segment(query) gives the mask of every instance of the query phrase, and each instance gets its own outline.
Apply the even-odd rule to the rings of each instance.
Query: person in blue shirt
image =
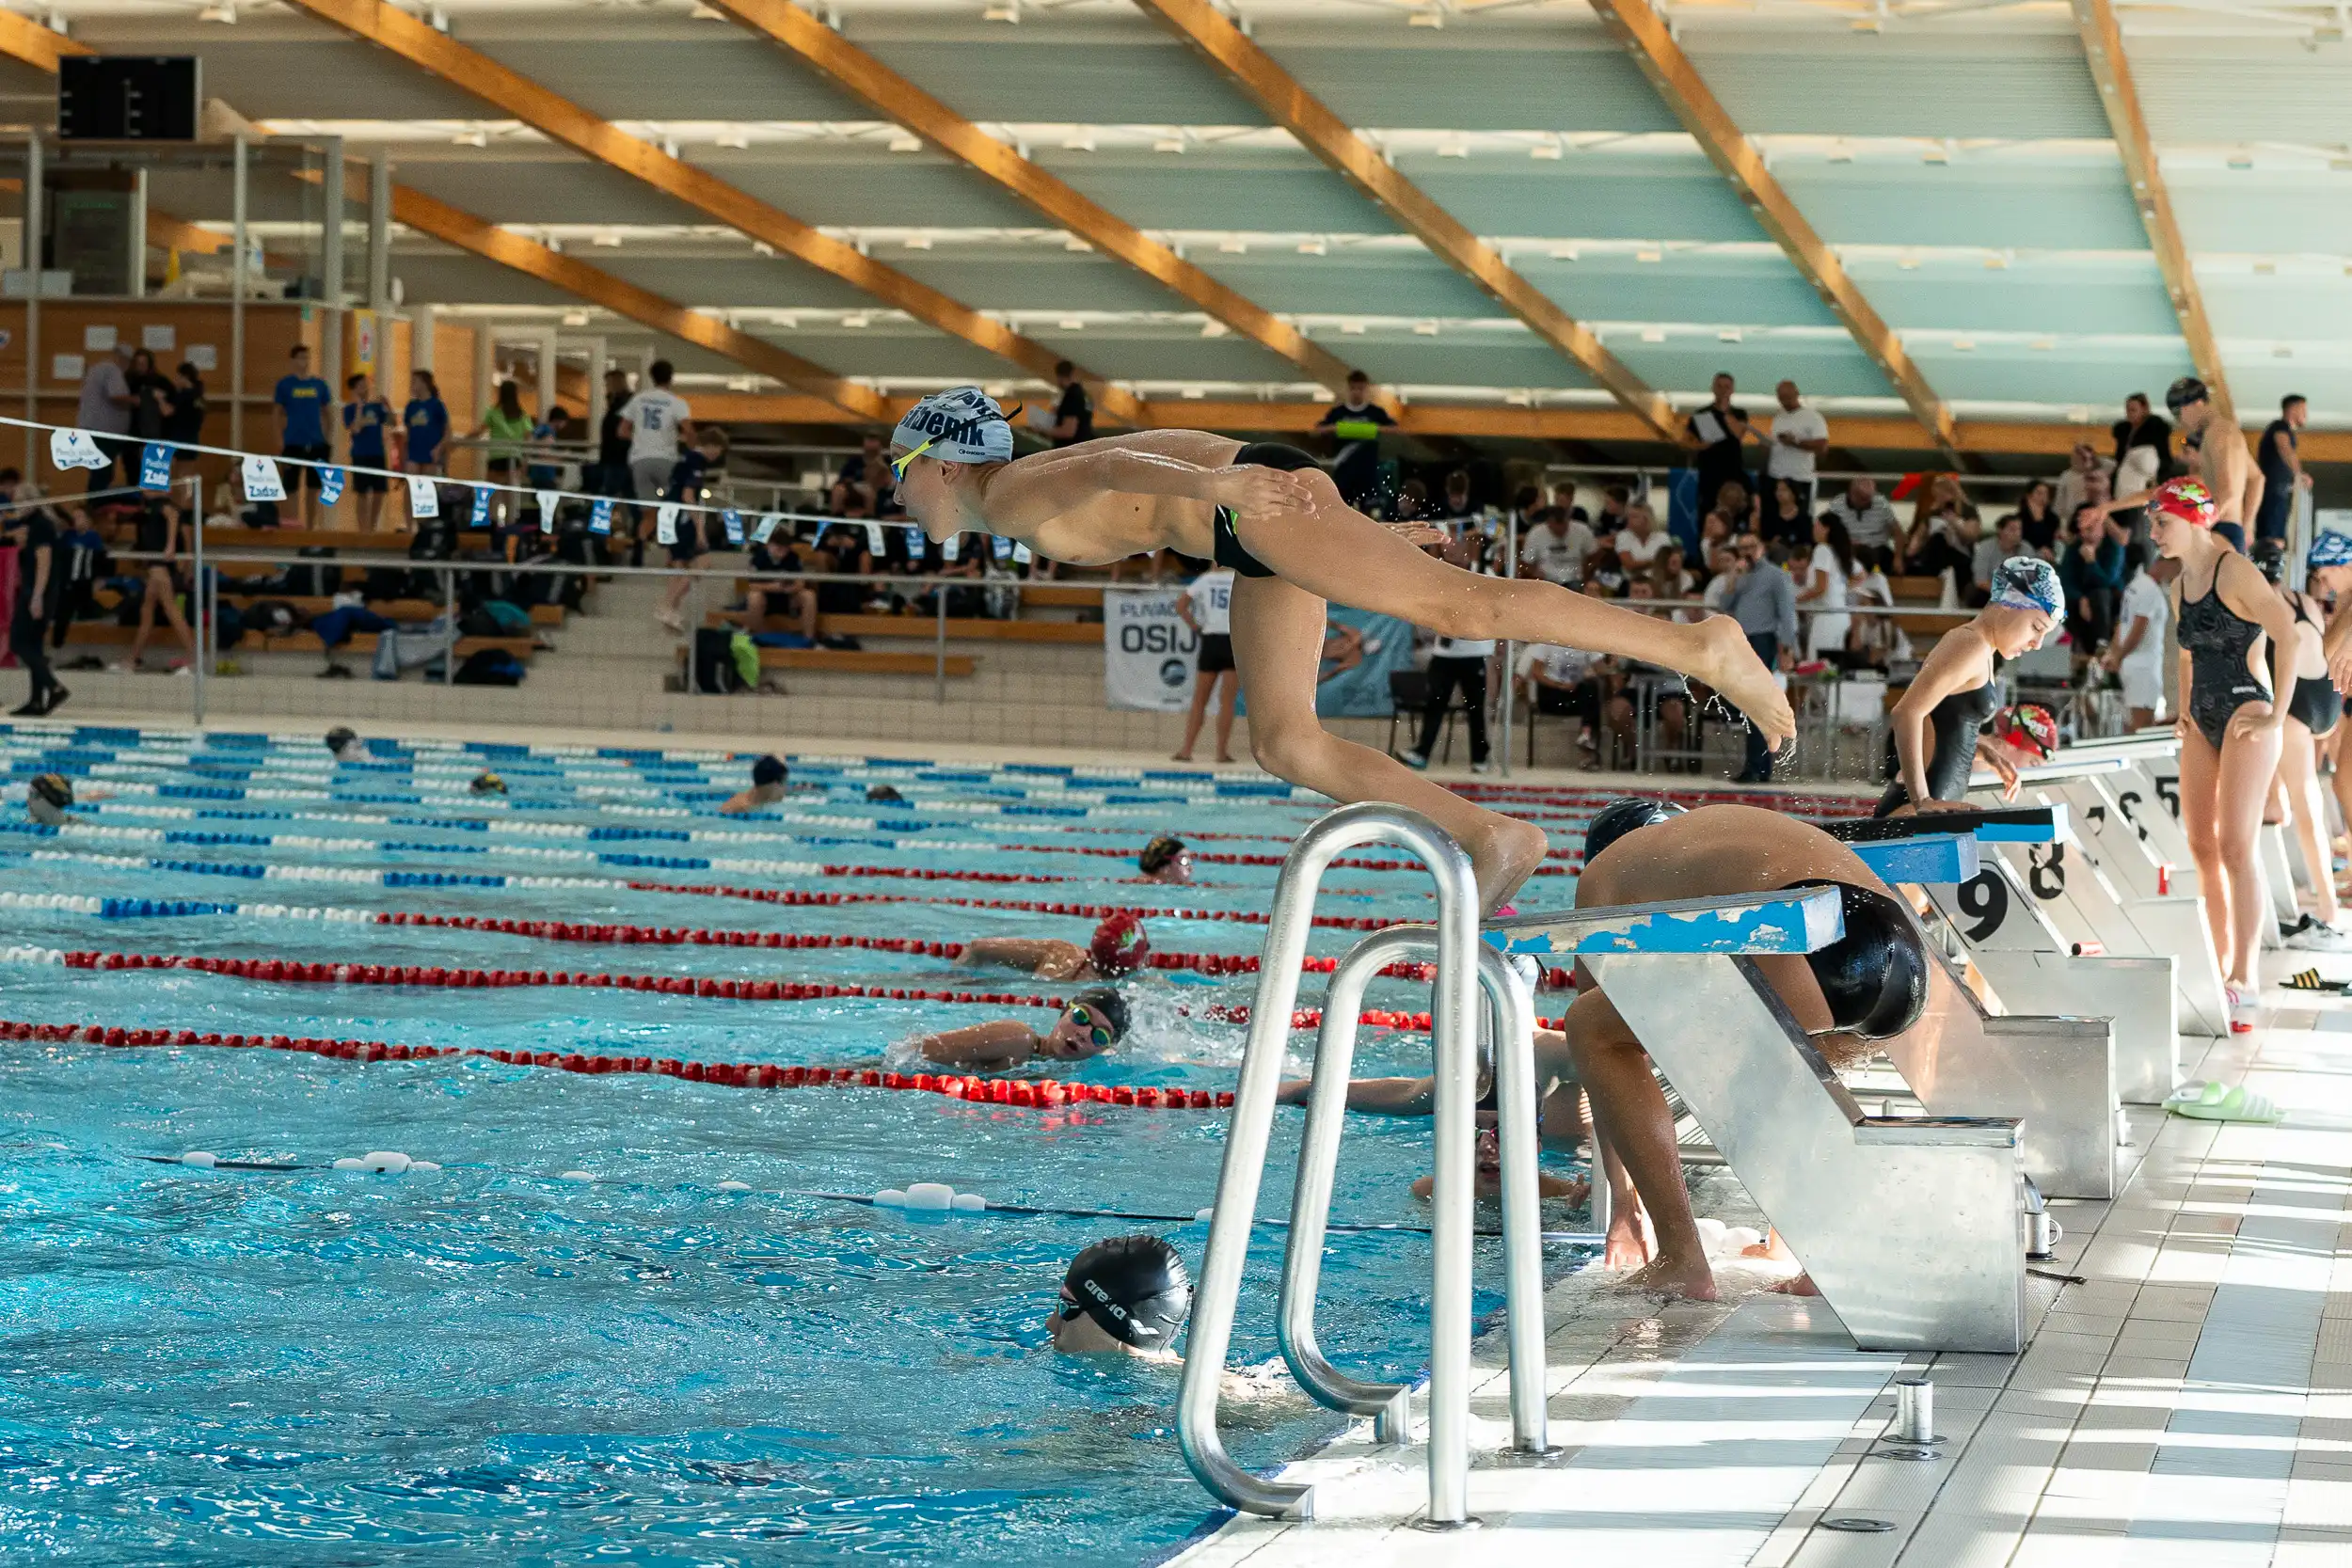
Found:
[[[431,371],[416,370],[410,376],[410,397],[403,411],[405,443],[404,468],[409,473],[437,475],[446,473],[446,449],[450,429],[449,412],[438,392],[437,380]]]
[[[315,526],[316,497],[323,481],[323,468],[316,466],[331,461],[326,420],[334,392],[326,381],[311,374],[309,346],[298,343],[290,351],[291,372],[278,382],[274,393],[275,416],[282,456],[301,463],[283,477],[299,500],[299,525],[304,528]]]
[[[349,461],[357,470],[387,468],[386,430],[394,417],[389,404],[375,395],[370,376],[363,372],[348,376],[345,387],[350,399],[342,405],[342,420],[349,438]],[[389,483],[384,472],[355,471],[350,476],[350,487],[357,498],[360,528],[364,532],[376,530]]]

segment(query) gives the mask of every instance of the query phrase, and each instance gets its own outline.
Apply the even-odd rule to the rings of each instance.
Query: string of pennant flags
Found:
[[[552,534],[559,507],[567,500],[587,505],[592,534],[612,534],[614,498],[572,491],[414,474],[368,467],[254,453],[195,443],[143,439],[139,464],[140,489],[160,492],[170,489],[175,454],[211,454],[238,461],[243,497],[249,503],[289,499],[280,464],[319,470],[319,499],[326,508],[338,504],[353,473],[405,481],[412,519],[439,519],[441,484],[466,487],[471,496],[469,527],[490,527],[494,495],[530,496],[536,501],[539,531]],[[843,525],[856,520],[782,510],[763,512],[749,519],[741,509],[675,501],[655,502],[658,544],[676,544],[681,515],[715,515],[730,547],[768,543],[785,522]],[[58,469],[105,470],[114,463],[89,430],[1,416],[0,425],[47,432],[51,463]],[[991,553],[995,561],[1027,563],[1034,557],[1027,545],[1001,536],[989,536]],[[878,554],[887,548],[883,524],[866,519],[862,524],[870,549]],[[961,558],[962,534],[943,543],[942,559],[952,563]],[[905,527],[912,546],[920,546],[921,529],[910,524]]]

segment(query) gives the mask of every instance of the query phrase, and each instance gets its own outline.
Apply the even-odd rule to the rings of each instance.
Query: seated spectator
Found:
[[[1859,550],[1892,545],[1898,523],[1889,505],[1878,496],[1875,479],[1863,475],[1850,481],[1843,495],[1826,509],[1846,530],[1851,543]]]
[[[1712,572],[1711,563],[1717,551],[1728,546],[1737,531],[1719,511],[1710,511],[1701,519],[1698,553],[1700,561]]]
[[[1635,662],[1628,664],[1604,705],[1603,725],[1610,738],[1613,766],[1616,758],[1636,759],[1636,683],[1653,684],[1657,689],[1653,708],[1661,749],[1669,752],[1682,751],[1691,713],[1691,700],[1679,675],[1657,666]],[[1628,582],[1627,596],[1630,608],[1656,600],[1657,594],[1648,577],[1634,577]],[[1695,770],[1694,767],[1686,768],[1686,759],[1672,759],[1668,771]]]
[[[1813,524],[1813,545],[1796,592],[1799,609],[1808,613],[1804,637],[1806,658],[1842,658],[1853,618],[1846,612],[1854,563],[1852,548],[1841,523],[1826,515]]]
[[[1890,614],[1854,614],[1849,637],[1849,668],[1886,669],[1899,647],[1907,652],[1909,643]],[[1872,608],[1890,611],[1895,601],[1886,569],[1891,562],[1891,553],[1885,546],[1855,551],[1855,570],[1850,578],[1849,601],[1855,609]]]
[[[1614,548],[1604,546],[1596,550],[1587,560],[1585,570],[1585,589],[1596,597],[1617,598],[1624,596],[1629,577],[1627,566]]]
[[[1332,620],[1327,620],[1316,684],[1322,684],[1362,665],[1365,650],[1364,639],[1360,628]]]
[[[2036,480],[2026,488],[2016,515],[2020,521],[2024,547],[2045,560],[2055,562],[2066,516],[2056,509],[2054,485],[2047,480]]]
[[[1796,483],[1786,477],[1772,480],[1768,503],[1765,507],[1758,531],[1769,540],[1777,539],[1796,549],[1801,546],[1809,551],[1815,537],[1812,523]]]
[[[2020,515],[2012,513],[2000,518],[1993,536],[1979,541],[1975,548],[1972,565],[1972,580],[1962,595],[1962,602],[1970,609],[1981,609],[1989,602],[1994,574],[2002,562],[2022,553],[2024,522]]]
[[[1679,542],[1672,542],[1661,552],[1653,563],[1649,575],[1654,596],[1661,601],[1683,601],[1695,599],[1699,591],[1697,576],[1687,568],[1685,552]],[[1702,612],[1692,609],[1676,609],[1671,617],[1678,623],[1692,624],[1702,617]]]
[[[731,618],[738,618],[755,637],[767,629],[766,623],[771,616],[782,616],[791,623],[788,630],[805,640],[804,645],[814,645],[817,634],[818,596],[808,584],[783,575],[798,568],[788,545],[780,547],[774,541],[753,544],[749,552],[750,577],[740,610],[728,612]]]
[[[878,516],[880,499],[884,492],[896,489],[882,448],[882,436],[870,431],[863,436],[861,451],[845,459],[828,493],[831,511],[844,517],[866,518]]]
[[[1446,477],[1444,504],[1438,516],[1450,522],[1466,523],[1477,516],[1478,513],[1471,500],[1470,476],[1466,469],[1456,468]]]
[[[839,576],[872,576],[875,566],[866,533],[862,526],[849,523],[828,524],[817,541],[816,558],[809,569],[818,573]],[[866,586],[853,582],[828,581],[817,585],[818,611],[827,615],[862,613],[870,593]]]
[[[2126,561],[2122,543],[2098,519],[2087,511],[2077,515],[2077,532],[2058,562],[2060,582],[2066,596],[2067,625],[2077,676],[2112,635],[2126,572]]]
[[[1433,514],[1426,486],[1418,480],[1407,480],[1398,490],[1392,508],[1391,515],[1394,520],[1403,521],[1429,518]]]
[[[1899,555],[1907,574],[1932,577],[1951,571],[1957,590],[1972,577],[1978,531],[1963,515],[1959,503],[1946,499],[1931,508],[1924,502],[1910,530],[1905,532]]]
[[[1597,541],[1613,537],[1625,525],[1627,510],[1632,502],[1629,489],[1624,483],[1613,483],[1604,488],[1600,515],[1591,522]]]
[[[564,484],[566,459],[559,449],[560,444],[572,439],[571,415],[559,404],[550,411],[548,418],[534,424],[527,470],[528,483],[534,488],[577,488],[576,484]]]
[[[1725,600],[1740,573],[1740,565],[1738,546],[1733,542],[1727,541],[1715,546],[1708,557],[1709,574],[1701,594],[1705,614],[1725,613]]]
[[[2099,454],[2087,441],[2074,444],[2069,467],[2057,479],[2051,510],[2061,522],[2072,517],[2080,507],[2094,499],[2089,492],[2094,481],[2101,486],[2097,500],[2105,500],[2112,492],[2110,488],[2115,466],[2113,460]]]
[[[1586,524],[1571,519],[1562,508],[1541,508],[1531,516],[1532,527],[1521,544],[1521,560],[1547,580],[1566,586],[1581,582],[1584,562],[1595,546],[1594,533]]]
[[[1625,528],[1617,535],[1615,552],[1629,577],[1636,571],[1646,571],[1673,540],[1671,534],[1657,525],[1650,508],[1645,503],[1634,503],[1627,508]]]
[[[1528,647],[1520,657],[1520,689],[1531,715],[1549,714],[1570,717],[1580,721],[1573,741],[1583,754],[1581,766],[1596,766],[1597,750],[1597,732],[1601,722],[1602,684],[1596,674],[1597,657],[1583,650],[1540,644]]]
[[[1715,509],[1722,512],[1735,531],[1752,531],[1757,527],[1761,511],[1760,499],[1753,495],[1742,482],[1731,481],[1720,489]]]

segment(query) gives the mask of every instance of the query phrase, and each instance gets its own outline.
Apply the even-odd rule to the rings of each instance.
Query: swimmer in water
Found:
[[[1121,911],[1100,922],[1088,948],[1060,939],[980,938],[965,943],[957,960],[961,964],[1015,969],[1053,981],[1080,982],[1116,978],[1143,966],[1152,951],[1141,920],[1132,912]]]
[[[1930,959],[1911,914],[1851,848],[1812,825],[1772,811],[1740,805],[1708,805],[1687,813],[1655,800],[1627,800],[1603,808],[1590,825],[1577,894],[1579,907],[1606,907],[1828,885],[1840,891],[1845,935],[1813,954],[1761,956],[1749,960],[1834,1069],[1848,1069],[1917,1022],[1929,999]],[[1673,1114],[1639,1040],[1591,975],[1580,965],[1580,991],[1563,1022],[1569,1073],[1582,1085],[1611,1158],[1621,1161],[1655,1228],[1656,1255],[1650,1256],[1635,1209],[1621,1203],[1613,1207],[1603,1263],[1612,1268],[1638,1267],[1626,1285],[1713,1300],[1717,1289],[1685,1187]],[[1538,1047],[1538,1082],[1562,1072]]]
[[[1163,834],[1152,838],[1145,847],[1137,860],[1142,880],[1173,885],[1190,885],[1193,881],[1194,856],[1183,841],[1171,835]]]
[[[1049,561],[1099,565],[1168,547],[1234,570],[1230,628],[1258,763],[1278,776],[1344,801],[1388,800],[1424,812],[1471,856],[1484,911],[1498,908],[1545,860],[1547,838],[1535,825],[1470,804],[1382,752],[1330,735],[1313,710],[1328,599],[1454,636],[1571,646],[1661,665],[1704,682],[1744,709],[1774,748],[1794,736],[1792,709],[1732,618],[1717,616],[1691,626],[1645,616],[1535,578],[1486,578],[1435,560],[1418,546],[1436,535],[1422,524],[1391,529],[1348,507],[1318,461],[1295,448],[1188,430],[1147,429],[1012,458],[1012,430],[1000,406],[977,388],[965,386],[922,398],[895,429],[890,451],[899,502],[935,542],[973,531],[1020,541]]]
[[[37,776],[26,784],[24,799],[28,816],[36,823],[51,827],[60,827],[70,820],[68,813],[75,803],[75,793],[72,782],[62,774],[51,772]],[[92,798],[107,793],[102,790],[91,792]]]
[[[906,798],[894,786],[884,784],[868,785],[864,798],[870,803],[907,804]]]
[[[1573,1150],[1588,1132],[1581,1095],[1573,1080],[1556,1076],[1567,1063],[1565,1037],[1557,1031],[1538,1029],[1534,1035],[1541,1112],[1541,1141],[1544,1147]],[[1348,1085],[1345,1107],[1352,1112],[1398,1117],[1428,1117],[1435,1113],[1435,1078],[1353,1079]],[[1501,1151],[1492,1076],[1481,1067],[1474,1189],[1479,1199],[1493,1199],[1501,1196]],[[1589,1182],[1538,1172],[1538,1198],[1580,1204],[1589,1197]],[[1307,1104],[1311,1080],[1286,1081],[1278,1091],[1278,1104]],[[1424,1175],[1412,1182],[1412,1196],[1426,1202],[1434,1188],[1434,1177]],[[1631,1188],[1625,1186],[1625,1199],[1632,1201]]]
[[[347,726],[337,726],[329,731],[325,737],[325,743],[334,760],[341,762],[360,760],[367,755],[367,747],[357,733]]]
[[[1105,1239],[1089,1245],[1072,1261],[1061,1284],[1058,1303],[1046,1323],[1052,1348],[1064,1354],[1126,1354],[1175,1363],[1174,1338],[1190,1316],[1193,1291],[1188,1273],[1177,1250],[1163,1239],[1145,1233]]]
[[[495,772],[485,771],[470,782],[469,790],[476,796],[494,794],[502,797],[508,793],[507,786],[501,777]]]
[[[723,815],[743,815],[758,811],[782,800],[787,792],[787,768],[781,759],[773,755],[764,755],[754,761],[751,786],[727,800],[720,808]]]
[[[1002,1071],[1040,1059],[1080,1061],[1108,1051],[1129,1033],[1130,1017],[1125,1002],[1107,987],[1097,987],[1074,994],[1051,1030],[1041,1037],[1019,1020],[992,1021],[919,1037],[912,1043],[924,1058],[937,1064],[985,1071]]]

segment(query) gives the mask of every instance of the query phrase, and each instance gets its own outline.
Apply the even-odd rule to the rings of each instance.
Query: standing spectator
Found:
[[[1425,768],[1441,729],[1447,705],[1457,686],[1462,692],[1470,728],[1472,773],[1485,774],[1490,768],[1486,724],[1487,668],[1497,645],[1494,640],[1456,639],[1441,636],[1436,640],[1426,671],[1427,691],[1419,743],[1401,759],[1413,768]],[[1430,549],[1475,571],[1473,546],[1465,539]]]
[[[1208,708],[1221,684],[1224,689],[1216,724],[1217,762],[1232,763],[1231,741],[1238,694],[1238,677],[1231,640],[1231,601],[1235,573],[1227,567],[1215,567],[1199,575],[1177,601],[1178,615],[1198,636],[1194,696],[1181,746],[1171,760],[1189,762]]]
[[[49,508],[39,505],[21,512],[7,523],[11,541],[17,547],[17,578],[8,647],[29,676],[28,701],[11,712],[16,717],[40,717],[56,708],[69,695],[51,671],[46,635],[60,586],[58,531]]]
[[[1901,633],[1889,613],[1866,613],[1852,616],[1855,625],[1849,635],[1850,667],[1886,668]],[[1856,551],[1857,569],[1850,579],[1849,602],[1858,610],[1891,610],[1895,602],[1890,582],[1884,568],[1892,557],[1884,546]]]
[[[1531,518],[1533,525],[1521,544],[1521,561],[1548,581],[1571,586],[1581,582],[1584,561],[1595,546],[1594,531],[1583,522],[1572,518],[1557,505],[1538,510]]]
[[[1827,420],[1815,409],[1801,403],[1798,386],[1786,378],[1778,383],[1775,393],[1780,411],[1772,418],[1765,471],[1768,494],[1777,482],[1787,482],[1797,492],[1800,512],[1809,513],[1813,505],[1818,458],[1829,447]]]
[[[2026,487],[2017,512],[2024,546],[2043,559],[2055,562],[2065,515],[2056,509],[2054,487],[2050,481],[2035,480]]]
[[[451,425],[448,410],[439,394],[433,372],[418,369],[411,372],[409,397],[402,411],[405,434],[404,468],[407,473],[437,476],[446,472],[447,448]]]
[[[2137,731],[2155,724],[2163,708],[2165,644],[2169,606],[2165,588],[2151,572],[2148,546],[2135,543],[2124,548],[2127,581],[2122,594],[2117,631],[2102,658],[2106,670],[2120,677],[2130,729]]]
[[[159,373],[151,353],[142,348],[133,354],[125,374],[126,385],[135,403],[131,410],[130,435],[141,442],[155,440],[163,436],[170,383]]]
[[[1591,525],[1597,545],[1613,546],[1614,535],[1625,526],[1627,511],[1631,502],[1630,490],[1623,483],[1613,483],[1604,488],[1600,515]],[[1701,506],[1702,513],[1708,509]]]
[[[1797,594],[1800,607],[1811,612],[1805,634],[1806,657],[1817,659],[1831,655],[1843,656],[1853,618],[1847,612],[1854,559],[1850,538],[1836,518],[1824,516],[1814,523],[1814,542],[1804,585]]]
[[[1825,510],[1845,528],[1853,546],[1859,549],[1874,549],[1890,545],[1897,522],[1890,506],[1877,495],[1876,480],[1866,475],[1850,480],[1844,495]]]
[[[491,482],[509,484],[520,483],[522,457],[535,428],[532,419],[520,404],[518,384],[510,377],[499,383],[494,403],[485,409],[475,436],[488,438],[485,472]]]
[[[691,440],[691,408],[687,402],[670,390],[675,370],[667,359],[659,359],[647,369],[651,387],[640,389],[623,408],[622,431],[629,439],[628,462],[635,499],[642,501],[661,499],[684,442]]]
[[[2103,482],[2111,481],[2115,466],[2113,460],[2100,456],[2089,442],[2077,442],[2074,446],[2068,469],[2057,481],[2053,508],[2059,520],[2070,519],[2087,498],[2089,486],[2094,478]]]
[[[1697,508],[1701,513],[1717,507],[1719,492],[1724,483],[1745,481],[1743,444],[1752,431],[1744,411],[1731,402],[1736,383],[1729,372],[1718,372],[1712,379],[1712,401],[1691,414],[1686,420],[1685,443],[1694,449],[1698,485]]]
[[[2125,399],[2123,418],[2113,424],[2110,433],[2114,442],[2113,460],[2118,475],[2124,467],[2130,453],[2135,448],[2152,448],[2155,458],[2155,470],[2148,484],[2169,476],[2172,470],[2170,441],[2172,427],[2168,420],[2152,413],[2150,401],[2144,393],[2135,392]],[[2146,485],[2122,485],[2123,493],[2133,493]]]
[[[1785,670],[1793,665],[1798,626],[1794,589],[1787,573],[1767,556],[1763,541],[1751,534],[1737,541],[1738,573],[1724,595],[1724,611],[1736,620],[1756,655],[1770,667]],[[1752,725],[1747,730],[1745,767],[1736,782],[1760,784],[1771,782],[1772,760],[1760,730]]]
[[[1331,433],[1337,444],[1332,474],[1341,496],[1349,505],[1365,511],[1380,478],[1380,431],[1396,423],[1384,408],[1372,401],[1370,380],[1363,371],[1350,371],[1344,398],[1326,410],[1315,428]]]
[[[326,420],[334,394],[327,382],[310,373],[310,347],[297,342],[290,352],[290,372],[279,379],[273,393],[274,416],[282,456],[294,461],[294,471],[283,475],[285,484],[298,496],[298,526],[307,529],[315,526],[317,495],[324,480],[323,467],[332,458]]]
[[[196,366],[184,362],[177,367],[175,382],[167,394],[167,405],[162,432],[164,439],[183,447],[201,443],[207,405],[206,388]],[[195,453],[174,449],[174,462],[194,461]]]
[[[110,352],[96,356],[87,369],[80,387],[77,424],[96,436],[98,449],[108,460],[106,467],[90,470],[86,490],[93,492],[112,487],[115,465],[127,461],[135,475],[136,458],[127,451],[123,438],[129,434],[136,400],[130,388],[125,369],[132,356],[128,344],[119,341]]]
[[[1969,608],[1980,609],[1989,603],[1994,575],[2003,562],[2021,553],[2024,536],[2022,516],[2010,513],[1999,519],[1994,535],[1978,541],[1973,553],[1971,583],[1962,601]]]
[[[605,371],[605,411],[599,423],[596,476],[589,486],[591,493],[624,499],[633,499],[628,464],[629,441],[625,430],[622,409],[629,399],[627,373],[616,368]]]
[[[1049,433],[1052,447],[1058,449],[1092,439],[1094,420],[1090,398],[1072,361],[1063,359],[1055,368],[1056,381],[1060,389]]]
[[[834,511],[840,516],[865,518],[878,516],[880,497],[890,486],[888,464],[882,452],[882,438],[879,433],[869,431],[864,435],[860,451],[845,459],[828,494]]]
[[[533,488],[569,488],[564,484],[565,462],[560,447],[567,439],[570,424],[570,413],[559,404],[532,427],[531,452],[526,466],[527,483]]]
[[[357,470],[387,468],[386,432],[394,418],[389,404],[375,395],[370,376],[363,372],[347,377],[346,388],[349,399],[342,407],[342,421],[349,436],[349,461]],[[351,488],[356,497],[360,531],[373,532],[377,527],[389,482],[382,472],[356,471],[350,475]]]
[[[1626,509],[1626,527],[1616,535],[1616,554],[1629,575],[1645,574],[1659,556],[1674,541],[1666,531],[1656,527],[1654,516],[1646,504],[1635,503]]]
[[[694,429],[691,449],[676,462],[666,481],[666,494],[689,508],[702,505],[711,494],[710,484],[723,467],[730,442],[724,430],[707,423]],[[720,523],[714,515],[689,510],[681,513],[673,523],[673,536],[667,546],[670,566],[689,569],[717,543],[708,536]],[[685,630],[680,608],[694,581],[687,576],[672,578],[656,619],[674,633]]]
[[[1784,476],[1771,480],[1767,501],[1758,531],[1769,541],[1777,541],[1794,547],[1802,543],[1809,549],[1815,536],[1813,520],[1808,515],[1806,498],[1810,488]],[[1719,511],[1708,515],[1720,516]]]
[[[2256,538],[2285,540],[2298,490],[2310,487],[2311,479],[2299,461],[2297,434],[2309,417],[2307,400],[2299,394],[2290,394],[2281,400],[2280,416],[2263,430],[2257,459],[2265,486],[2256,515]]]

